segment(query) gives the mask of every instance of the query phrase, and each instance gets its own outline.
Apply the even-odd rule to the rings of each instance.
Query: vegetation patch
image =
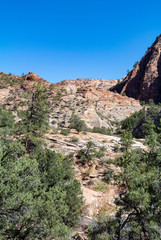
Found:
[[[81,193],[80,183],[76,180],[72,166],[72,159],[63,155],[47,149],[43,140],[45,132],[49,127],[49,103],[47,100],[46,91],[42,86],[38,85],[32,89],[31,98],[26,110],[18,111],[19,121],[15,123],[14,118],[11,111],[4,109],[0,109],[0,173],[1,177],[0,184],[1,193],[0,214],[0,239],[15,239],[19,240],[26,239],[52,239],[65,240],[69,239],[71,228],[75,226],[82,210],[83,203]]]
[[[77,157],[82,163],[86,163],[86,162],[88,163],[90,161],[94,161],[95,157],[96,158],[102,159],[100,158],[104,157],[106,148],[104,146],[100,147],[98,151],[97,151],[93,142],[91,141],[90,140],[87,144],[85,149],[80,149],[82,150],[78,151]]]
[[[99,128],[101,127],[94,127],[92,131],[92,132],[96,133],[100,133],[106,135],[111,135],[111,129],[103,127]]]
[[[70,129],[61,129],[60,133],[66,136],[70,134]]]
[[[96,191],[103,192],[108,192],[108,187],[107,183],[102,180],[98,180],[97,182]]]
[[[80,119],[80,117],[74,114],[75,115],[72,115],[69,121],[70,125],[69,123],[69,128],[74,129],[76,129],[78,133],[82,131],[84,131],[88,128],[87,127],[84,121]]]

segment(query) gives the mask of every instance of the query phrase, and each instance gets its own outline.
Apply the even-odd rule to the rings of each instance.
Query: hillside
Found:
[[[52,122],[54,121],[53,127],[68,127],[70,118],[73,113],[80,116],[86,123],[89,128],[98,127],[112,127],[113,123],[119,122],[129,116],[136,111],[138,111],[142,108],[139,102],[131,98],[125,97],[113,92],[109,91],[110,88],[115,85],[119,81],[115,80],[108,81],[100,79],[79,79],[71,81],[65,81],[55,84],[51,84],[46,81],[42,79],[34,73],[30,73],[22,77],[0,73],[0,105],[7,105],[8,108],[12,108],[15,106],[19,108],[21,104],[20,105],[20,101],[25,98],[30,102],[30,97],[27,97],[27,94],[32,90],[32,86],[38,82],[47,87],[48,91],[48,99],[52,104],[51,108],[52,108],[50,119],[51,125],[52,127]]]
[[[155,219],[158,219],[158,159],[159,153],[157,144],[153,146],[151,154],[151,142],[156,142],[160,135],[147,125],[147,140],[149,137],[149,146],[144,145],[144,139],[133,139],[131,132],[140,119],[140,110],[142,116],[149,107],[141,106],[138,100],[110,91],[112,87],[117,86],[118,80],[107,81],[100,79],[79,79],[52,84],[42,79],[37,75],[31,72],[21,77],[10,74],[0,73],[0,115],[1,153],[4,178],[10,178],[10,171],[12,171],[11,181],[13,185],[23,179],[27,187],[29,194],[33,194],[33,200],[28,203],[28,199],[18,202],[20,206],[14,208],[16,216],[13,220],[9,212],[7,214],[11,221],[11,236],[18,235],[17,239],[29,239],[36,236],[46,236],[61,240],[76,239],[103,240],[98,236],[97,227],[105,237],[112,233],[106,231],[110,226],[114,226],[116,239],[118,235],[118,228],[122,235],[133,236],[132,240],[136,240],[136,230],[143,218],[146,224],[151,224],[146,211],[152,211],[153,199],[147,202],[146,197],[153,198],[150,194],[153,183],[155,182],[154,196],[156,196]],[[25,224],[18,219],[20,208],[27,214],[31,214],[30,221]],[[28,189],[28,177],[31,185],[37,176],[37,191],[35,196],[35,187],[31,186]],[[17,200],[21,192],[26,195],[26,189],[18,184]],[[42,225],[41,232],[30,230],[35,223],[35,230]],[[36,213],[33,218],[31,209],[34,203]],[[31,205],[27,210],[23,210],[27,203]],[[28,225],[30,237],[26,237]],[[16,203],[13,191],[12,202]],[[147,189],[144,185],[145,181],[149,184]],[[3,198],[4,207],[6,202],[4,193]],[[99,219],[103,216],[103,222],[99,223]],[[9,227],[4,227],[6,235]],[[139,234],[145,233],[142,227]],[[23,214],[25,222],[28,216]],[[120,219],[124,223],[118,226]],[[16,226],[18,220],[21,227]],[[109,226],[101,228],[101,224]],[[49,225],[45,228],[46,220]],[[157,111],[152,110],[152,115]],[[4,164],[2,158],[6,159]],[[153,174],[153,179],[149,181]],[[7,171],[8,167],[12,170]]]
[[[51,84],[41,78],[37,75],[31,72],[26,75],[21,77],[10,74],[0,73],[0,103],[1,107],[6,106],[7,109],[11,109],[16,117],[16,121],[20,120],[17,115],[17,111],[27,109],[28,105],[31,101],[32,92],[35,85],[41,84],[41,87],[45,86],[48,100],[50,103],[50,110],[49,123],[51,128],[46,135],[45,139],[48,149],[61,153],[65,156],[72,155],[74,159],[74,163],[75,175],[77,179],[81,184],[85,206],[85,211],[80,223],[80,227],[77,231],[82,233],[84,236],[84,231],[88,226],[88,224],[102,212],[112,215],[115,213],[115,207],[114,200],[121,190],[112,183],[107,186],[104,180],[106,175],[106,171],[113,171],[120,172],[112,163],[108,163],[108,159],[113,159],[121,154],[121,152],[115,152],[115,146],[120,144],[120,138],[118,137],[105,135],[98,133],[87,132],[78,134],[76,131],[72,130],[65,137],[65,134],[61,133],[61,129],[68,128],[69,124],[69,120],[73,114],[78,115],[86,124],[89,129],[96,127],[99,129],[102,127],[109,129],[115,128],[115,124],[126,118],[136,111],[139,111],[142,107],[139,102],[131,98],[114,93],[108,90],[118,82],[118,80],[114,80],[108,81],[100,79],[79,79],[71,81],[65,81],[55,84]],[[86,149],[88,142],[93,142],[95,151],[99,152],[102,147],[105,151],[101,153],[103,157],[100,160],[99,157],[94,157],[95,160],[88,163],[82,164],[77,157],[78,152],[82,149]],[[144,148],[143,143],[136,142],[134,146]]]

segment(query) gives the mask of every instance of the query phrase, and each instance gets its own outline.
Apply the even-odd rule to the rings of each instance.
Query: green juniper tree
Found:
[[[89,238],[92,240],[151,240],[161,240],[161,202],[160,200],[161,192],[160,188],[161,184],[161,177],[160,173],[161,169],[161,149],[158,145],[151,144],[151,140],[149,140],[150,145],[148,146],[151,148],[149,152],[145,152],[141,150],[135,149],[137,150],[125,151],[121,157],[115,160],[115,164],[121,168],[121,172],[119,176],[115,177],[116,182],[121,185],[124,190],[120,193],[119,198],[116,199],[116,203],[118,207],[115,217],[108,217],[100,218],[97,223],[91,226],[89,230]],[[149,138],[155,137],[149,135]]]
[[[78,151],[77,158],[80,159],[81,162],[84,163],[88,162],[95,159],[96,158],[102,159],[100,158],[104,157],[106,148],[103,146],[99,148],[99,151],[96,150],[95,145],[92,141],[88,141],[86,146],[87,147]]]
[[[24,136],[23,139],[25,142],[26,149],[29,151],[35,147],[37,142],[40,143],[40,137],[42,137],[49,126],[48,121],[48,115],[50,111],[49,107],[49,103],[47,99],[46,90],[47,89],[40,85],[36,85],[32,90],[31,95],[31,100],[28,104],[27,108],[28,109],[19,111],[19,116],[21,119],[17,124],[16,133]]]
[[[81,195],[80,185],[75,178],[72,166],[72,161],[69,157],[65,157],[46,148],[44,144],[39,139],[44,133],[48,126],[48,115],[49,109],[44,90],[39,86],[33,90],[32,99],[27,109],[20,112],[19,115],[21,118],[17,124],[14,132],[19,135],[14,135],[14,139],[19,139],[16,141],[5,137],[0,140],[0,228],[0,239],[4,240],[11,239],[19,240],[46,239],[52,239],[65,240],[69,239],[69,235],[72,227],[76,224],[81,212],[83,202]],[[9,123],[12,118],[10,113],[5,110],[0,113],[0,121],[1,123],[5,115]],[[7,126],[12,129],[15,125],[12,122]],[[1,124],[1,129],[6,130],[6,125]]]
[[[123,133],[121,140],[121,145],[123,150],[126,151],[130,149],[133,143],[132,137],[132,133],[127,131]]]
[[[155,122],[150,119],[145,120],[147,121],[142,125],[142,130],[145,135],[151,135],[149,134],[153,131],[155,131],[156,127],[154,123]]]
[[[0,136],[5,138],[8,134],[9,135],[13,134],[14,126],[14,116],[11,111],[12,110],[7,110],[4,108],[0,108]]]
[[[84,131],[88,128],[87,127],[84,121],[80,119],[80,117],[76,115],[73,115],[70,119],[69,121],[70,125],[69,123],[69,128],[71,128],[72,130],[72,128],[77,130],[78,133],[82,131]]]
[[[24,155],[24,148],[22,145],[15,142],[11,142],[9,143],[1,144],[0,173],[1,177],[0,184],[0,195],[1,199],[0,206],[0,239],[13,239],[17,240],[24,239],[28,240],[29,239],[67,239],[69,228],[63,219],[66,218],[69,211],[69,206],[66,200],[68,192],[71,192],[65,190],[64,182],[55,181],[54,185],[49,187],[43,180],[48,172],[40,171],[41,167],[36,159],[27,155]],[[61,169],[60,165],[57,169]]]

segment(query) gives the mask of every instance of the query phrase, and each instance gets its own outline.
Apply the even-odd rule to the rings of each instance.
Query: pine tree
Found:
[[[132,133],[127,131],[123,133],[121,140],[121,145],[123,150],[126,151],[130,149],[133,143],[132,137]]]
[[[124,189],[116,200],[116,203],[118,207],[118,211],[114,217],[105,217],[104,219],[100,218],[98,222],[95,226],[91,226],[89,232],[89,236],[91,240],[106,240],[104,239],[113,240],[157,240],[161,239],[161,234],[160,230],[161,226],[161,206],[160,197],[161,193],[160,189],[161,179],[160,173],[161,169],[161,151],[159,147],[152,146],[151,150],[149,152],[145,152],[141,150],[137,150],[125,151],[123,155],[115,161],[115,164],[121,168],[121,174],[114,178],[116,179],[118,184],[121,184]]]
[[[12,134],[14,129],[14,116],[11,111],[12,110],[7,110],[4,108],[0,108],[0,136],[4,138],[7,137],[7,136]]]
[[[0,225],[0,239],[30,240],[31,239],[56,239],[64,240],[68,239],[71,228],[76,224],[81,212],[82,204],[80,185],[75,178],[70,159],[48,149],[35,148],[34,154],[26,154],[26,149],[21,143],[9,140],[0,141]]]
[[[0,161],[0,173],[1,177],[0,184],[0,194],[1,198],[0,207],[0,238],[3,239],[52,239],[52,237],[58,239],[67,239],[67,234],[69,229],[64,222],[64,219],[67,215],[69,208],[66,199],[67,192],[62,189],[61,185],[57,184],[53,187],[48,189],[48,188],[42,181],[41,176],[45,173],[40,173],[39,165],[36,159],[23,155],[23,146],[15,142],[11,142],[7,144],[1,144]]]
[[[70,119],[69,121],[70,125],[69,123],[69,128],[71,128],[76,129],[78,133],[82,131],[85,131],[87,127],[84,121],[80,119],[80,117],[76,115],[73,115]]]
[[[49,107],[49,103],[47,99],[46,90],[44,87],[38,84],[38,85],[33,87],[31,94],[31,100],[28,104],[27,108],[28,109],[19,111],[19,116],[21,120],[17,123],[17,126],[16,133],[22,135],[25,142],[26,149],[29,151],[33,149],[36,145],[38,142],[40,145],[40,137],[42,137],[49,126],[48,119],[48,115],[50,111]]]
[[[67,240],[72,227],[76,224],[80,215],[83,201],[82,201],[80,185],[75,178],[72,166],[71,158],[65,157],[46,148],[40,144],[40,140],[48,126],[48,117],[49,109],[44,90],[39,85],[32,91],[32,99],[27,108],[19,113],[21,119],[16,125],[15,133],[18,133],[17,141],[5,138],[0,141],[0,228],[0,239],[4,240],[7,239],[23,240],[38,239],[50,239]],[[0,112],[0,119],[3,119],[2,116],[9,116],[6,109],[5,114]],[[12,128],[12,124],[10,124],[8,129]]]

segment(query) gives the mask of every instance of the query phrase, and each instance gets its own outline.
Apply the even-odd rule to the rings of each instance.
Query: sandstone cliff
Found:
[[[89,128],[97,127],[101,127],[103,126],[107,128],[112,126],[113,122],[118,122],[129,116],[134,112],[141,110],[140,102],[128,97],[122,96],[120,94],[109,91],[109,87],[110,88],[118,83],[118,80],[114,80],[108,81],[100,79],[80,79],[60,82],[56,84],[51,84],[46,81],[42,79],[34,73],[30,73],[22,77],[0,73],[0,104],[1,106],[5,104],[8,108],[13,108],[15,105],[19,108],[21,108],[21,100],[30,101],[30,96],[26,95],[31,91],[34,84],[39,83],[47,87],[47,92],[48,98],[51,103],[51,108],[50,123],[51,127],[68,127],[70,118],[72,114],[79,115],[86,123]]]
[[[93,79],[78,79],[74,81],[66,81],[56,84],[59,89],[63,89],[67,93],[61,97],[59,102],[57,102],[57,108],[53,108],[53,118],[55,118],[58,126],[67,127],[69,119],[73,113],[80,116],[86,123],[90,128],[97,127],[110,127],[113,122],[118,122],[126,118],[126,116],[130,116],[133,112],[138,111],[141,109],[140,103],[132,98],[124,97],[119,94],[109,91],[109,88],[117,83],[119,81],[115,80],[108,81],[100,79],[95,80]]]
[[[111,88],[111,90],[116,91],[121,94],[126,93],[127,96],[130,97],[143,101],[148,102],[149,99],[153,99],[155,103],[157,103],[161,102],[161,35],[160,35],[153,44],[147,51],[143,57],[140,62],[138,62],[134,68],[125,78],[122,82]]]

